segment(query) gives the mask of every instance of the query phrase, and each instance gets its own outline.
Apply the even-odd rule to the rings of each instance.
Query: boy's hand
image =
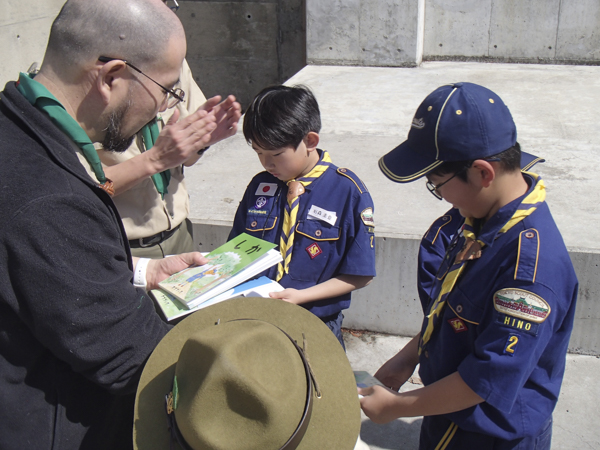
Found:
[[[415,367],[409,365],[408,368],[402,359],[393,357],[381,366],[374,375],[374,377],[381,381],[387,387],[394,391],[398,391],[403,384],[410,378],[414,371]]]
[[[362,409],[367,416],[375,423],[384,424],[396,419],[399,417],[395,412],[395,408],[398,398],[398,394],[379,386],[373,386],[366,388],[357,388],[359,394],[364,396],[359,400]]]
[[[293,288],[288,288],[281,291],[268,293],[271,298],[276,298],[281,299],[287,302],[295,304],[301,304],[303,301],[303,296],[301,295],[301,291]]]
[[[158,283],[173,274],[191,266],[199,266],[207,263],[209,261],[199,253],[201,252],[193,252],[189,253],[185,253],[160,259],[152,259],[148,264],[146,273],[147,289],[149,290],[158,288]]]

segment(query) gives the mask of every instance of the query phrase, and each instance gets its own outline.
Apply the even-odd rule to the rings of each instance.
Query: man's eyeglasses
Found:
[[[115,60],[123,61],[126,65],[150,80],[157,85],[162,88],[165,93],[168,94],[166,101],[167,103],[167,108],[171,108],[177,105],[178,103],[183,101],[185,97],[185,93],[182,89],[178,88],[174,89],[169,89],[165,87],[144,73],[138,68],[132,64],[125,60],[119,58],[115,58],[100,56],[98,60],[105,63]]]
[[[180,7],[180,6],[176,0],[165,0],[164,2],[173,12],[177,12]]]
[[[443,198],[441,194],[440,195],[438,190],[444,185],[450,181],[458,175],[466,171],[470,166],[471,165],[468,165],[463,167],[463,168],[456,172],[449,178],[445,181],[437,185],[434,185],[431,181],[427,181],[426,185],[428,190],[438,199],[440,200],[444,199]]]

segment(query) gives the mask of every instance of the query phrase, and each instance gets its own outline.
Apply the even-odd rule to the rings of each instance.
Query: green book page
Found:
[[[159,283],[160,288],[173,295],[182,301],[187,303],[214,288],[257,260],[277,245],[243,233],[205,256],[210,261],[204,266],[188,268],[171,276]]]

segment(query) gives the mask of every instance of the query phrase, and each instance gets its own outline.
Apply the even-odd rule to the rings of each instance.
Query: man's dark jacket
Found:
[[[0,449],[111,449],[130,448],[135,388],[145,361],[168,328],[155,312],[153,304],[143,291],[132,287],[131,259],[125,233],[115,206],[109,196],[89,177],[80,163],[70,140],[52,124],[45,114],[32,107],[11,81],[0,96]]]

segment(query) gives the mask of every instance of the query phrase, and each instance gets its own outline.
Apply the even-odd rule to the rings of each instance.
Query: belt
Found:
[[[164,231],[148,237],[131,240],[129,240],[129,244],[130,248],[145,248],[160,244],[169,238],[179,229],[180,225],[171,230]]]

